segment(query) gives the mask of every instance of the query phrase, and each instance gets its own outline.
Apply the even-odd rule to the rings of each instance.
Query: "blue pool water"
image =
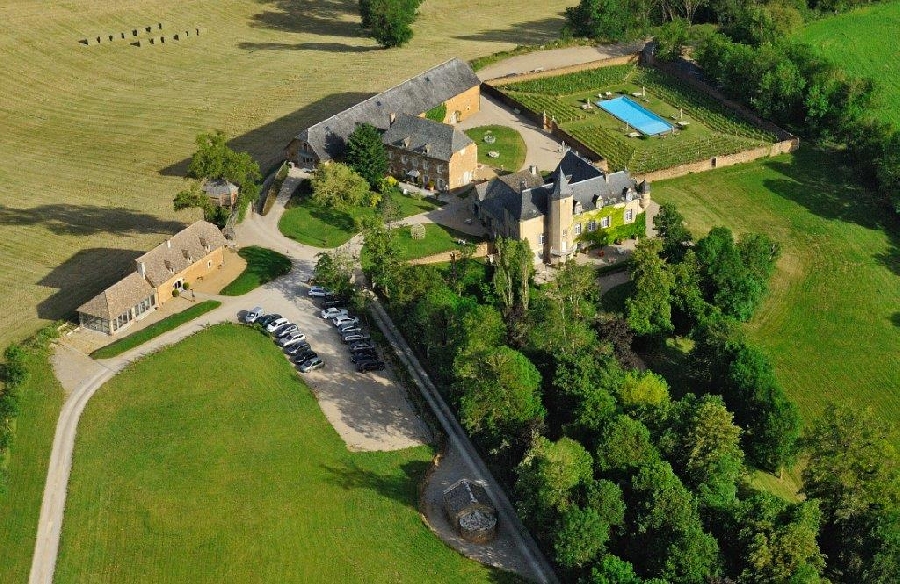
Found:
[[[598,106],[645,135],[651,136],[671,131],[674,127],[659,116],[648,110],[625,96],[596,102]]]

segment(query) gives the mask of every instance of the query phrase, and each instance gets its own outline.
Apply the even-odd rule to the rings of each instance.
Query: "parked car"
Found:
[[[316,286],[312,286],[308,292],[308,297],[324,297],[328,295],[332,294],[332,291],[322,287]]]
[[[317,353],[311,349],[307,349],[299,352],[293,356],[295,363],[301,364],[311,359],[318,357]]]
[[[348,315],[343,316],[332,319],[333,324],[337,327],[347,324],[355,324],[359,323],[359,317],[352,317]]]
[[[264,311],[262,307],[257,306],[247,312],[244,318],[246,323],[251,324],[255,322],[264,315]]]
[[[295,332],[299,332],[299,328],[297,324],[290,323],[282,327],[277,330],[276,331],[274,336],[278,339],[285,337]]]
[[[364,361],[373,360],[378,360],[378,356],[375,351],[369,350],[370,351],[355,352],[351,354],[350,358],[351,362],[355,363],[359,363]]]
[[[324,363],[321,358],[316,357],[305,362],[299,367],[299,370],[304,373],[306,373],[320,368],[324,366]]]
[[[272,322],[280,318],[282,318],[280,314],[273,313],[256,318],[256,323],[264,327],[268,326]]]
[[[285,317],[280,317],[270,322],[266,325],[266,330],[270,333],[274,333],[278,329],[283,326],[290,323]]]
[[[370,360],[368,361],[362,361],[357,363],[356,366],[358,372],[380,371],[385,369],[385,363],[380,360]]]
[[[358,341],[367,341],[372,338],[367,334],[362,332],[356,332],[354,333],[350,333],[346,335],[342,336],[342,342],[346,344]]]
[[[321,317],[324,319],[332,319],[337,317],[344,316],[348,315],[348,310],[344,308],[332,307],[321,310]]]
[[[306,335],[298,330],[292,332],[282,336],[276,339],[276,344],[280,346],[285,347],[295,343],[306,339]]]
[[[350,351],[355,351],[369,349],[375,349],[375,344],[368,340],[366,341],[359,341],[351,343],[348,347]]]
[[[302,334],[294,337],[289,337],[281,346],[285,349],[287,349],[301,343],[304,343],[308,345],[305,335]]]
[[[302,353],[307,350],[312,349],[307,341],[299,341],[292,344],[285,348],[285,352],[290,356],[295,356]]]
[[[358,332],[363,329],[357,324],[347,324],[345,325],[341,325],[338,329],[339,333],[343,335],[350,332]]]

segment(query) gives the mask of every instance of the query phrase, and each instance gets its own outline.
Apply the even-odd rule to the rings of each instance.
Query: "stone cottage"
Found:
[[[467,185],[472,181],[477,165],[477,145],[464,134],[451,126],[425,118],[399,113],[382,136],[388,155],[391,174],[399,179],[441,191],[445,191]]]

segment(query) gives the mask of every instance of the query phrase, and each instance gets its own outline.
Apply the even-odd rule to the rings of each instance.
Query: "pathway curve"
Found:
[[[485,67],[476,73],[482,81],[503,77],[511,73],[518,74],[527,73],[539,68],[549,70],[635,53],[643,48],[645,40],[632,43],[570,47],[566,48],[537,51],[509,58],[497,63]]]

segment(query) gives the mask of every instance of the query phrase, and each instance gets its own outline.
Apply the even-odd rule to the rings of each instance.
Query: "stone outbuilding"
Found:
[[[382,137],[389,159],[390,171],[396,178],[428,188],[446,191],[468,185],[472,181],[477,165],[477,145],[462,132],[452,126],[420,117],[404,114],[398,114]]]
[[[211,200],[216,206],[231,208],[237,203],[239,188],[235,185],[224,179],[208,180],[203,185],[202,190]]]
[[[491,503],[483,484],[463,478],[446,489],[443,494],[444,511],[454,528],[465,540],[475,543],[485,543],[490,541],[495,537],[498,519],[496,510]]]
[[[148,314],[157,307],[157,299],[155,289],[142,277],[136,273],[132,273],[99,294],[78,308],[80,326],[109,334],[115,334]]]

